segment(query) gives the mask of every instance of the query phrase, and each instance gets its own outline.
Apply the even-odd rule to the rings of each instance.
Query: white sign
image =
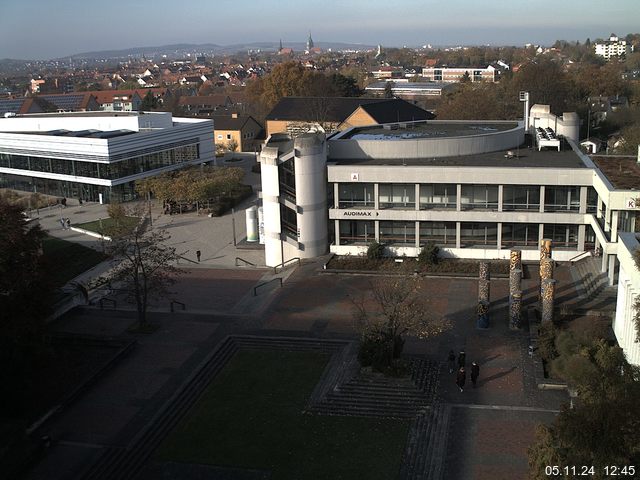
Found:
[[[359,173],[351,173],[351,181],[359,181]]]
[[[637,208],[637,199],[632,198],[628,198],[627,201],[627,208],[633,209]]]

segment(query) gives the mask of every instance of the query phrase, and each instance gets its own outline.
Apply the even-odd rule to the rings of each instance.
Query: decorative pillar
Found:
[[[509,289],[510,295],[513,295],[514,293],[522,290],[521,286],[522,274],[522,270],[518,269],[510,270],[509,281]]]
[[[478,292],[478,301],[481,302],[483,301],[489,303],[490,301],[490,282],[487,280],[480,279],[479,281]]]
[[[540,263],[540,278],[541,284],[545,280],[553,278],[554,262],[551,258],[543,258]]]
[[[488,315],[489,309],[489,302],[483,301],[479,301],[477,308],[477,328],[486,329],[489,327],[489,319]]]
[[[490,278],[490,274],[489,263],[487,262],[480,262],[479,265],[479,278],[482,280],[489,280]]]
[[[509,312],[509,328],[515,330],[521,328],[521,321],[522,299],[522,291],[518,291],[513,293],[510,297]]]
[[[547,279],[542,282],[542,322],[553,322],[554,305],[555,291],[555,287],[556,281],[552,279]]]
[[[514,270],[517,269],[522,270],[522,251],[518,249],[512,249],[510,252],[510,270]]]
[[[547,238],[543,238],[540,242],[540,259],[547,258],[551,258],[552,254],[552,240]]]

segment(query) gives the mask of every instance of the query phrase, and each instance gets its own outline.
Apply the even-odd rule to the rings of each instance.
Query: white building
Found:
[[[465,74],[468,74],[471,81],[476,82],[481,81],[496,82],[496,69],[492,66],[486,67],[424,67],[422,71],[422,76],[428,81],[446,83],[456,83],[461,81]]]
[[[383,243],[391,255],[415,257],[427,242],[439,244],[443,256],[480,259],[507,259],[512,248],[522,249],[522,260],[539,261],[539,243],[542,238],[553,239],[553,258],[558,261],[568,261],[583,252],[600,249],[602,253],[601,267],[613,286],[618,266],[616,256],[619,252],[618,232],[633,232],[639,207],[629,200],[638,197],[638,189],[619,187],[577,146],[579,119],[573,112],[555,117],[546,106],[534,105],[529,112],[527,130],[523,121],[421,121],[352,128],[326,138],[321,134],[307,134],[294,142],[285,134],[270,137],[261,155],[266,264],[274,267],[293,258],[316,257],[329,251],[342,255],[363,255],[373,240]],[[559,146],[539,143],[538,130],[552,133]],[[640,183],[640,164],[636,171]]]
[[[613,329],[619,344],[624,351],[628,361],[633,364],[640,365],[640,344],[635,325],[634,318],[637,312],[634,307],[640,293],[640,273],[633,259],[633,253],[640,248],[639,239],[635,233],[620,233],[617,255],[619,262],[618,292],[615,318],[613,324]]]
[[[618,57],[630,54],[633,50],[632,46],[628,44],[625,40],[620,40],[615,34],[611,34],[609,40],[602,43],[596,43],[594,46],[596,55],[601,56],[608,60],[612,57]]]
[[[111,113],[103,112],[83,112],[78,113],[21,115],[0,119],[0,188],[9,188],[89,201],[126,201],[135,197],[135,180],[191,165],[215,161],[212,120],[174,118],[167,112],[142,113],[132,112]]]

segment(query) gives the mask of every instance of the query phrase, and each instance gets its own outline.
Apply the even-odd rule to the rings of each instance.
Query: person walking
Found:
[[[458,367],[460,367],[461,368],[466,366],[466,354],[464,350],[461,350],[458,356]]]
[[[460,390],[460,392],[463,392],[463,388],[465,384],[466,378],[466,372],[464,368],[465,367],[460,367],[460,368],[457,373],[456,380],[456,384]]]
[[[66,225],[67,229],[70,229],[71,227],[71,223],[70,218],[67,218],[66,221]]]
[[[472,361],[471,372],[471,379],[473,386],[473,388],[476,388],[476,385],[479,374],[479,365],[474,361],[473,363]]]
[[[64,219],[62,218],[60,218],[60,223],[64,231],[65,229],[66,231],[66,223]]]
[[[196,252],[197,261],[200,262],[201,258],[201,252],[202,251],[198,250]]]
[[[448,361],[449,373],[453,373],[454,371],[455,365],[455,361],[456,357],[453,350],[450,350],[448,354],[448,358],[447,359]]]

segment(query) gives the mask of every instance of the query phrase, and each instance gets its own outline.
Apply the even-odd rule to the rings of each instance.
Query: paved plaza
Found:
[[[51,435],[56,441],[41,462],[30,472],[27,478],[49,480],[80,478],[108,451],[132,447],[141,433],[156,421],[158,413],[181,389],[221,341],[231,334],[345,340],[358,340],[353,320],[353,302],[369,292],[372,276],[335,274],[321,270],[326,258],[308,262],[274,276],[273,269],[235,267],[236,256],[264,265],[263,253],[259,250],[243,250],[233,245],[230,214],[214,219],[194,214],[163,216],[156,207],[153,211],[154,228],[163,227],[171,233],[171,241],[186,257],[178,266],[184,270],[171,294],[152,304],[151,317],[159,330],[147,335],[126,332],[135,321],[135,310],[120,297],[116,310],[101,310],[96,307],[81,307],[54,322],[50,327],[56,332],[134,339],[137,346],[75,401],[40,428],[39,433]],[[549,423],[567,398],[564,392],[538,390],[531,359],[527,352],[529,341],[528,330],[510,331],[507,322],[507,279],[494,279],[491,283],[491,327],[487,330],[476,330],[477,280],[460,278],[421,278],[421,290],[428,300],[431,315],[449,318],[453,328],[438,337],[427,340],[408,338],[404,353],[423,356],[435,365],[430,382],[438,385],[436,394],[439,404],[446,406],[450,420],[441,435],[446,449],[442,452],[443,478],[455,480],[524,479],[527,475],[526,449],[532,442],[536,423]],[[475,390],[468,379],[464,392],[459,391],[444,365],[448,350],[466,351],[467,367],[474,360],[480,365],[479,383]],[[59,226],[59,210],[40,211],[41,224],[56,236],[101,249],[100,242]],[[106,215],[106,206],[95,205],[69,206],[62,212],[76,224]],[[572,299],[577,295],[569,274],[558,269],[558,297]],[[537,298],[536,275],[523,279],[525,304]],[[244,237],[244,212],[236,213],[237,238]],[[171,299],[185,304],[185,310],[169,311]],[[201,263],[195,263],[195,250],[202,250]],[[269,280],[283,278],[283,287]],[[267,283],[256,294],[254,287]],[[84,277],[100,272],[99,268]]]

